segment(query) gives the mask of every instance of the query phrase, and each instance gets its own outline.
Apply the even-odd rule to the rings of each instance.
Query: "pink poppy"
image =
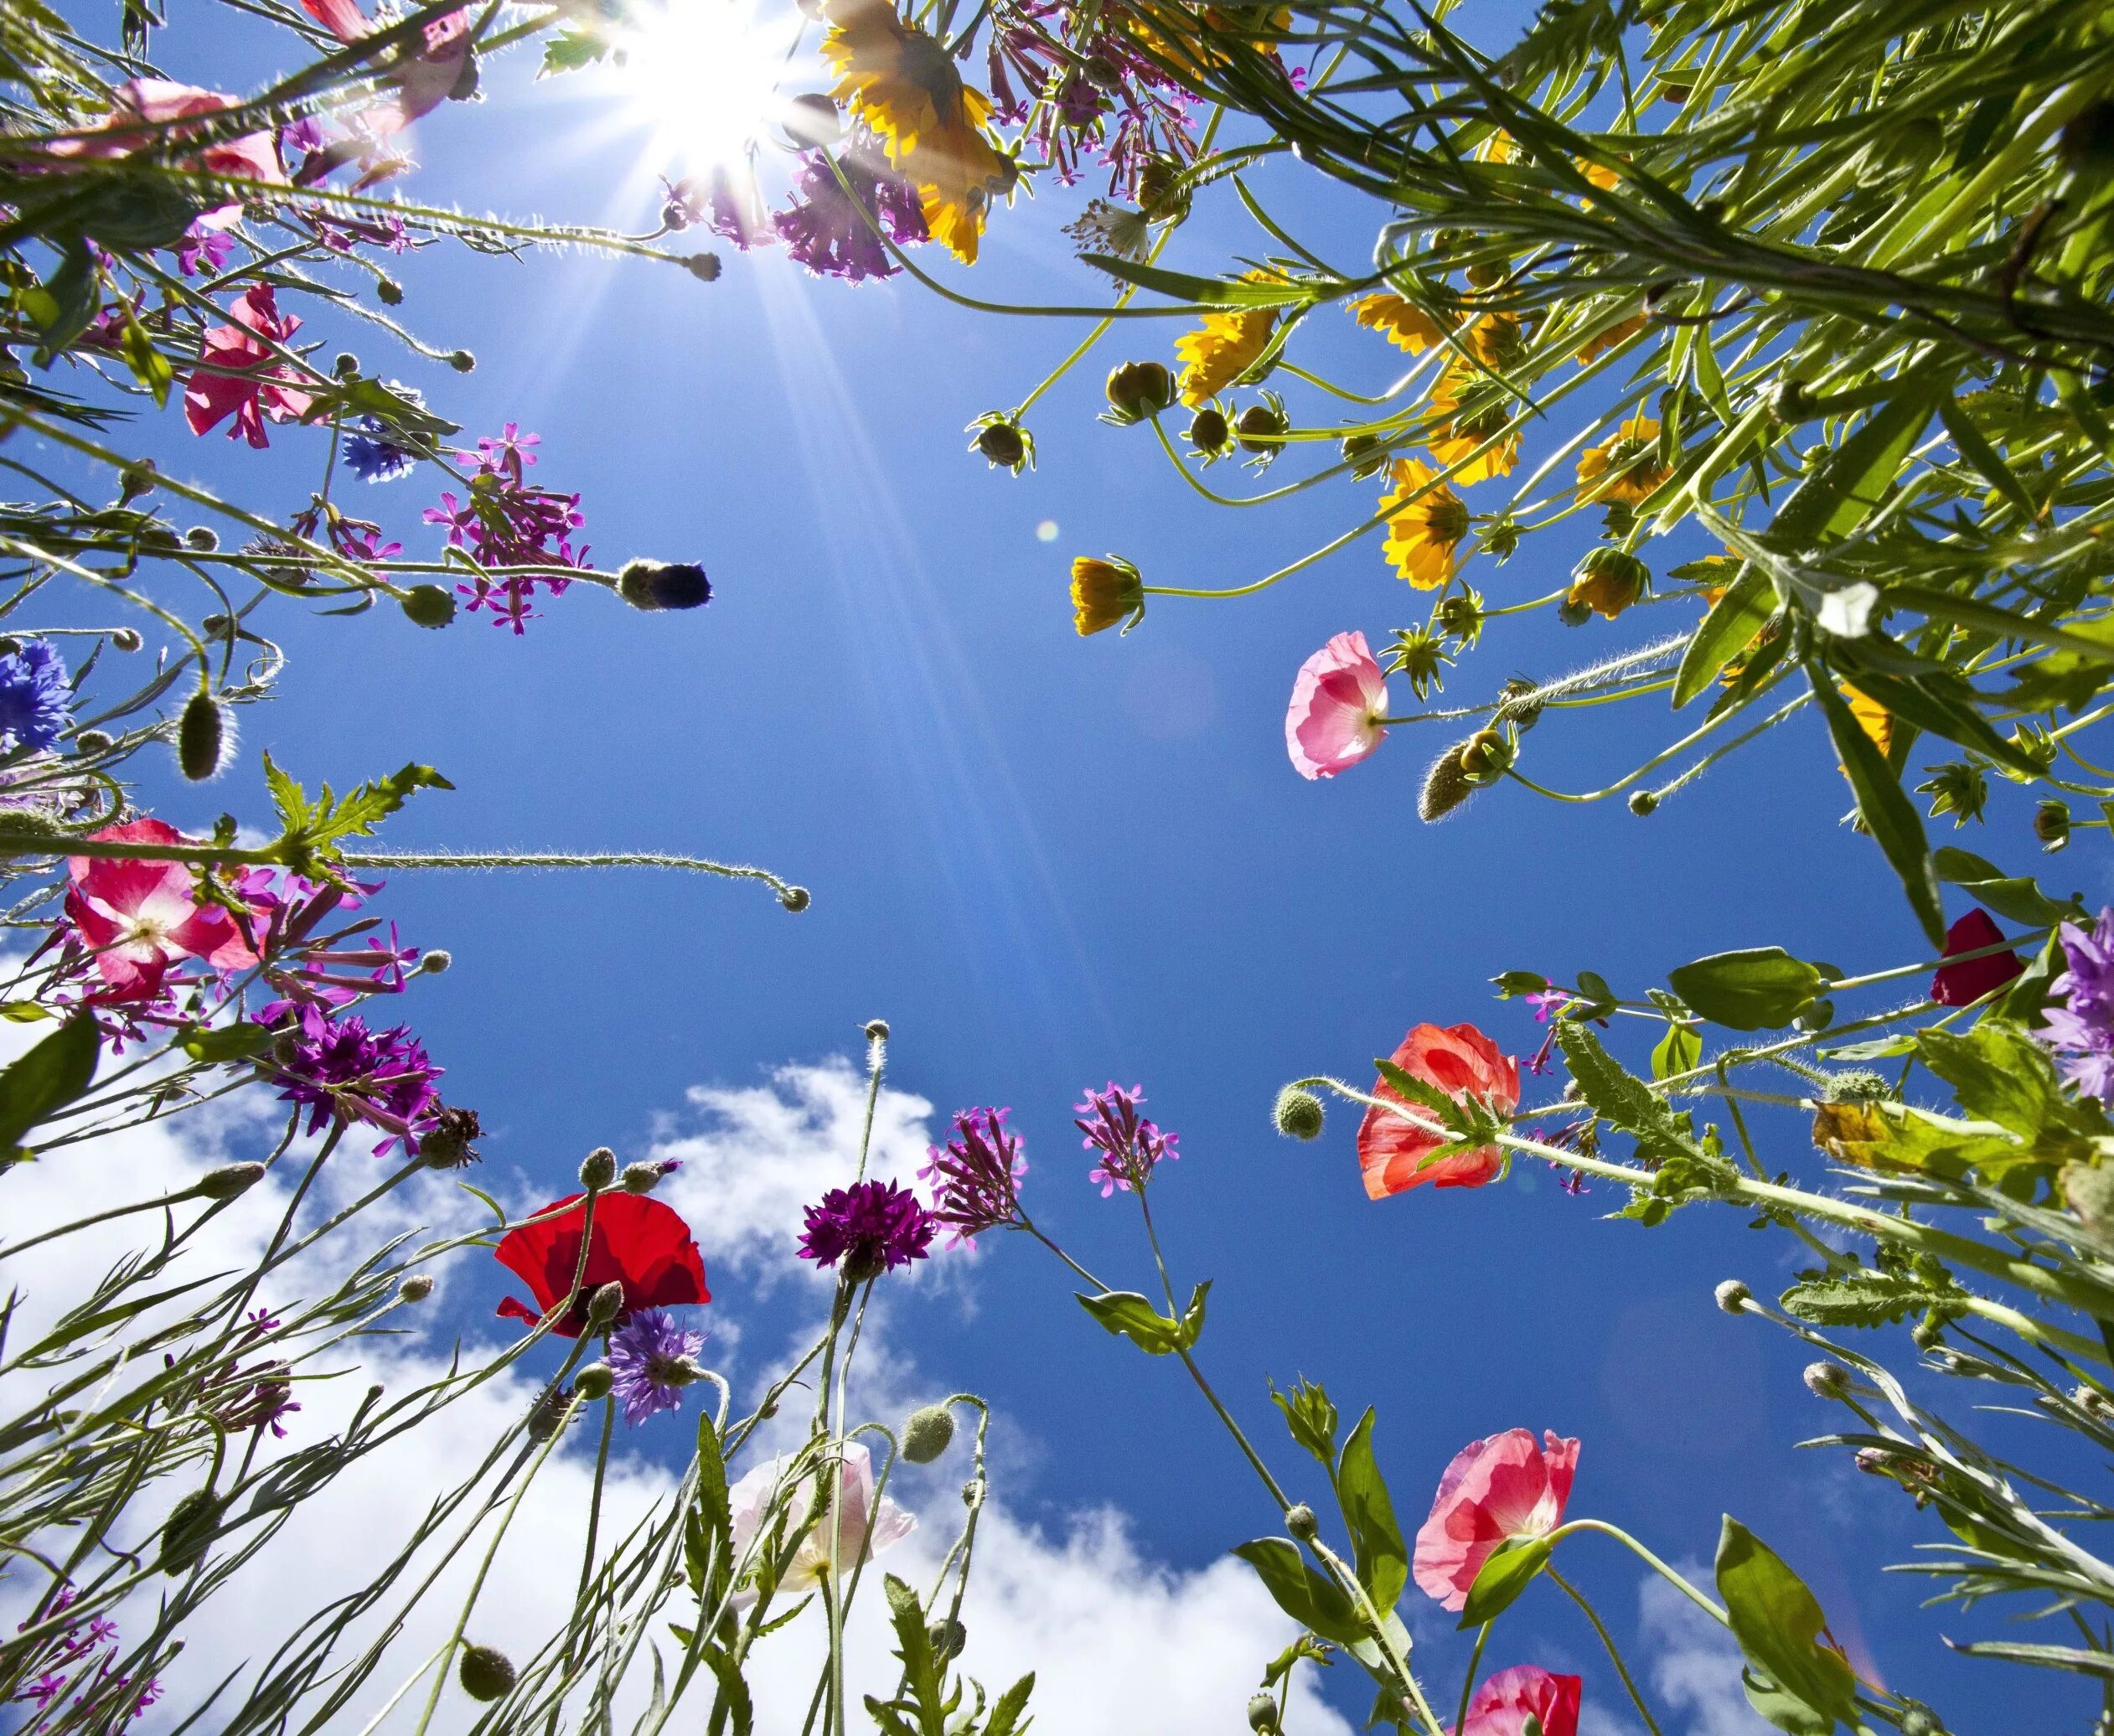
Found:
[[[168,965],[187,958],[199,958],[219,972],[242,969],[256,963],[256,954],[226,909],[198,900],[195,871],[184,863],[141,860],[70,857],[65,913],[76,934],[94,953],[96,969],[109,988],[104,1000],[121,1001],[149,1001],[159,995]],[[92,834],[93,840],[170,845],[184,841],[177,829],[158,819],[144,819]]]
[[[1300,667],[1284,719],[1287,750],[1295,770],[1310,780],[1331,778],[1368,757],[1386,736],[1379,721],[1388,714],[1388,692],[1382,673],[1361,631],[1336,635]]]
[[[230,309],[233,323],[208,331],[204,338],[200,361],[216,371],[194,370],[187,385],[184,402],[187,421],[194,433],[202,436],[232,413],[230,437],[244,437],[255,449],[267,447],[263,418],[282,422],[302,416],[313,402],[312,395],[284,383],[294,378],[261,339],[284,345],[302,323],[297,317],[279,315],[270,285],[254,286]]]
[[[1459,1452],[1443,1475],[1431,1511],[1416,1537],[1412,1568],[1417,1585],[1451,1612],[1461,1611],[1477,1574],[1502,1542],[1545,1536],[1562,1522],[1581,1443],[1544,1431],[1544,1444],[1538,1447],[1530,1431],[1518,1428],[1469,1444]]]
[[[1498,1175],[1505,1161],[1499,1148],[1489,1144],[1425,1164],[1424,1160],[1445,1141],[1390,1113],[1372,1107],[1362,1121],[1357,1138],[1358,1156],[1368,1196],[1377,1200],[1427,1183],[1439,1186],[1480,1186]],[[1502,1056],[1492,1041],[1469,1023],[1445,1029],[1428,1023],[1414,1027],[1391,1058],[1397,1067],[1457,1101],[1477,1098],[1507,1115],[1517,1107],[1520,1089],[1517,1059]],[[1405,1104],[1408,1100],[1383,1082],[1376,1087],[1376,1096]]]
[[[179,137],[184,130],[171,124],[239,107],[241,99],[165,80],[144,78],[127,81],[113,90],[113,110],[86,137],[54,141],[48,148],[54,156],[94,159],[120,158],[157,142],[168,132]],[[277,184],[286,181],[273,134],[261,131],[204,146],[193,166],[211,173]],[[211,228],[225,228],[239,219],[241,208],[239,200],[208,212],[199,220]]]
[[[2024,968],[2015,953],[2005,952],[1941,966],[1934,974],[1929,998],[1941,1005],[1962,1007],[2023,975]],[[2004,939],[2000,929],[1986,912],[1977,907],[1949,927],[1944,950],[1946,958],[1999,943]]]
[[[468,13],[457,10],[422,26],[422,46],[416,54],[404,54],[385,75],[397,93],[361,111],[355,124],[377,139],[401,130],[447,100],[462,80],[471,47]],[[305,11],[342,42],[349,44],[370,34],[373,27],[354,0],[301,0]]]
[[[1455,1736],[1522,1736],[1530,1716],[1537,1721],[1543,1736],[1575,1736],[1579,1727],[1583,1683],[1579,1677],[1557,1675],[1535,1666],[1516,1666],[1495,1674],[1482,1683],[1470,1702],[1465,1720]]]

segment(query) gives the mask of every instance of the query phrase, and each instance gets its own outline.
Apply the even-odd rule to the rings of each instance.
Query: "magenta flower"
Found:
[[[444,1071],[432,1065],[422,1046],[405,1026],[375,1032],[356,1015],[331,1017],[313,1004],[302,1006],[272,1052],[271,1067],[283,1088],[280,1099],[309,1108],[308,1133],[314,1134],[333,1120],[341,1125],[356,1122],[374,1127],[386,1135],[374,1149],[375,1155],[385,1155],[401,1139],[408,1155],[416,1155],[420,1136],[433,1124],[442,1109],[436,1082]]]
[[[693,1359],[705,1343],[702,1331],[682,1328],[669,1314],[658,1309],[637,1312],[609,1338],[607,1361],[613,1373],[612,1395],[623,1408],[628,1425],[636,1426],[656,1413],[680,1409],[682,1389],[698,1377]]]
[[[850,1283],[862,1283],[909,1262],[927,1258],[938,1222],[912,1194],[893,1182],[867,1181],[827,1191],[819,1203],[804,1208],[805,1224],[798,1255],[824,1267],[840,1264],[841,1275]]]
[[[1074,1106],[1077,1120],[1085,1149],[1100,1153],[1099,1160],[1088,1178],[1090,1185],[1099,1184],[1104,1199],[1119,1189],[1127,1192],[1143,1187],[1160,1159],[1176,1159],[1178,1134],[1163,1134],[1150,1119],[1139,1115],[1137,1106],[1145,1099],[1140,1085],[1125,1091],[1111,1081],[1102,1092],[1088,1091],[1083,1102]]]
[[[466,500],[443,492],[440,506],[424,511],[425,522],[446,527],[449,545],[467,549],[490,573],[458,587],[471,611],[488,607],[495,623],[521,633],[538,584],[555,596],[564,592],[571,581],[550,573],[509,571],[512,569],[591,569],[587,547],[573,548],[571,535],[585,524],[577,494],[566,495],[525,483],[524,468],[537,461],[530,449],[540,437],[518,433],[516,424],[508,423],[501,437],[480,438],[477,451],[453,452],[477,468]]]
[[[1494,1674],[1481,1684],[1468,1707],[1466,1718],[1455,1736],[1521,1736],[1532,1727],[1545,1736],[1577,1736],[1582,1700],[1582,1677],[1555,1674],[1537,1666],[1515,1666]]]
[[[1381,721],[1388,714],[1388,692],[1383,674],[1361,631],[1336,635],[1300,666],[1284,721],[1287,750],[1295,770],[1310,780],[1331,778],[1367,757],[1386,737]]]
[[[271,286],[261,284],[251,287],[230,310],[231,323],[209,330],[204,336],[199,366],[192,373],[183,395],[186,418],[194,433],[202,437],[232,414],[230,438],[243,437],[256,449],[268,446],[263,420],[283,422],[299,418],[310,408],[313,396],[288,383],[300,377],[277,359],[273,345],[285,347],[302,323],[296,317],[278,313]]]
[[[1936,1004],[1949,1006],[1965,1006],[2009,984],[2024,974],[2024,967],[2014,952],[2003,952],[1941,965],[1934,974],[1929,996]],[[1977,908],[1969,912],[1948,928],[1944,952],[1946,959],[2000,943],[2004,937],[1996,923],[1985,912]]]
[[[822,152],[810,153],[804,160],[793,204],[770,220],[793,259],[814,274],[840,276],[855,283],[869,277],[887,277],[899,270],[876,231],[876,225],[900,247],[919,244],[929,238],[917,190],[893,177],[859,147],[840,152],[836,162],[852,192],[849,198]]]
[[[928,1147],[928,1163],[918,1174],[931,1191],[935,1219],[949,1232],[947,1247],[962,1246],[988,1228],[1016,1224],[1019,1220],[1018,1188],[1027,1170],[1021,1137],[1004,1126],[1009,1108],[978,1108],[958,1112],[954,1118],[954,1137],[943,1144]]]

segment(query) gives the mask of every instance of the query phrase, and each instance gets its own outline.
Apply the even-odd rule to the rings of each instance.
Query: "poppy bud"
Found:
[[[1511,267],[1509,261],[1488,261],[1477,262],[1466,266],[1465,274],[1470,284],[1477,288],[1490,288],[1502,283],[1509,274]]]
[[[612,1280],[597,1289],[589,1299],[587,1317],[589,1329],[598,1331],[609,1325],[623,1312],[625,1299],[623,1284],[620,1281]]]
[[[972,1479],[964,1484],[960,1491],[960,1496],[964,1506],[974,1509],[980,1506],[985,1492],[985,1486],[982,1479]]]
[[[201,525],[191,528],[183,533],[183,542],[194,551],[209,553],[216,551],[220,546],[218,535],[211,527]]]
[[[611,1187],[616,1177],[618,1166],[614,1152],[607,1147],[598,1147],[591,1151],[582,1161],[577,1172],[582,1187],[592,1193]]]
[[[173,1576],[189,1570],[202,1558],[217,1532],[226,1502],[209,1487],[191,1491],[177,1501],[163,1525],[157,1565],[160,1571]]]
[[[1290,420],[1281,410],[1270,404],[1258,404],[1243,412],[1236,425],[1238,439],[1241,449],[1253,454],[1274,457],[1280,449],[1280,441],[1290,431]]]
[[[400,1301],[407,1304],[416,1304],[423,1301],[431,1296],[435,1288],[435,1280],[430,1274],[416,1274],[406,1278],[399,1286],[398,1295]]]
[[[1141,620],[1145,608],[1141,575],[1133,565],[1112,555],[1103,560],[1077,556],[1072,566],[1071,596],[1075,612],[1075,631],[1083,638],[1123,623],[1125,634]]]
[[[619,572],[616,586],[619,595],[634,607],[648,612],[699,607],[711,600],[711,586],[701,566],[690,563],[664,563],[640,559],[629,561]]]
[[[405,292],[401,286],[390,278],[381,276],[377,278],[376,292],[379,299],[386,305],[399,305],[404,301]]]
[[[1197,454],[1209,459],[1224,457],[1233,450],[1232,433],[1224,413],[1212,406],[1207,405],[1197,411],[1189,427],[1187,439]]]
[[[928,1643],[937,1662],[944,1663],[959,1656],[966,1644],[965,1626],[959,1620],[950,1619],[930,1624],[927,1630]]]
[[[811,895],[807,888],[797,886],[788,886],[780,896],[781,906],[787,911],[793,913],[799,913],[808,908],[811,902]]]
[[[1434,761],[1428,770],[1419,796],[1418,809],[1419,819],[1429,824],[1438,821],[1462,804],[1476,786],[1466,775],[1460,756],[1467,742],[1448,747]]]
[[[788,101],[783,122],[786,132],[806,148],[830,147],[840,141],[843,134],[843,122],[834,100],[825,94],[809,92],[795,96]]]
[[[683,261],[685,269],[698,281],[709,283],[717,280],[721,271],[721,262],[716,254],[706,251],[690,256]]]
[[[2070,840],[2071,814],[2067,803],[2059,799],[2051,799],[2038,803],[2033,819],[2033,830],[2048,854],[2063,849]]]
[[[516,1669],[505,1655],[492,1646],[467,1646],[458,1664],[458,1679],[465,1692],[478,1702],[491,1702],[504,1698],[513,1688],[516,1680]]]
[[[1501,731],[1488,729],[1480,731],[1459,748],[1458,757],[1461,773],[1471,786],[1480,787],[1493,782],[1511,767],[1516,757],[1516,750],[1511,740]]]
[[[1817,401],[1805,382],[1795,378],[1788,378],[1778,382],[1770,393],[1770,409],[1772,416],[1781,423],[1796,423],[1811,420],[1817,412]]]
[[[121,653],[135,653],[142,648],[143,643],[141,634],[130,628],[120,628],[110,634],[110,642],[113,648]]]
[[[651,1192],[662,1177],[675,1167],[675,1160],[645,1160],[635,1162],[626,1166],[622,1173],[621,1184],[626,1192],[634,1195],[644,1195]]]
[[[451,354],[447,359],[450,367],[459,374],[467,375],[473,371],[476,366],[476,359],[472,353],[463,349],[457,349]]]
[[[1174,382],[1167,367],[1156,360],[1119,363],[1108,375],[1104,391],[1110,408],[1107,419],[1120,426],[1132,425],[1148,419],[1169,407],[1176,400]]]
[[[333,371],[337,378],[348,380],[356,378],[360,373],[360,365],[358,357],[349,353],[340,353],[333,359]]]
[[[1259,1736],[1275,1736],[1279,1728],[1279,1713],[1275,1697],[1268,1692],[1259,1692],[1251,1697],[1247,1708],[1248,1721],[1251,1729]]]
[[[1311,1541],[1318,1535],[1318,1526],[1313,1510],[1305,1503],[1299,1503],[1288,1509],[1284,1516],[1285,1529],[1294,1537],[1301,1541]]]
[[[452,954],[445,949],[429,949],[422,954],[418,963],[418,969],[421,974],[437,974],[444,973],[452,967]]]
[[[216,1201],[233,1200],[249,1190],[265,1175],[266,1167],[262,1162],[246,1161],[222,1165],[207,1172],[194,1186],[194,1191],[204,1197]]]
[[[1746,1284],[1738,1279],[1728,1279],[1717,1285],[1714,1293],[1717,1304],[1724,1311],[1736,1315],[1746,1310],[1752,1299],[1751,1291]]]
[[[209,693],[194,693],[176,724],[176,764],[193,783],[202,783],[219,776],[225,762],[230,733],[220,701]]]
[[[1379,437],[1370,434],[1357,434],[1346,437],[1341,442],[1340,452],[1342,458],[1350,467],[1352,476],[1359,479],[1367,479],[1386,468],[1388,460],[1388,447]]]
[[[1658,797],[1651,790],[1637,790],[1628,799],[1629,811],[1640,817],[1647,816],[1656,811],[1659,800]]]
[[[575,1392],[581,1400],[591,1403],[599,1401],[607,1396],[613,1384],[613,1371],[607,1362],[598,1361],[584,1366],[578,1370],[575,1380]]]
[[[948,1449],[956,1429],[950,1408],[943,1403],[921,1408],[905,1422],[901,1436],[901,1450],[903,1457],[913,1464],[926,1464],[936,1460]]]
[[[1807,1365],[1803,1372],[1803,1382],[1815,1396],[1826,1399],[1837,1399],[1845,1397],[1849,1391],[1851,1377],[1848,1371],[1839,1365],[1824,1361],[1817,1361]]]
[[[437,629],[449,626],[454,618],[457,607],[456,598],[449,591],[436,584],[422,583],[411,586],[399,601],[405,615],[416,625],[424,628]]]
[[[863,1028],[863,1033],[870,1041],[886,1041],[890,1035],[890,1027],[885,1020],[876,1019],[868,1021]]]
[[[1580,562],[1565,599],[1567,605],[1589,609],[1608,620],[1615,618],[1641,597],[1650,576],[1649,568],[1637,557],[1615,548],[1602,546],[1590,550]]]
[[[1296,1085],[1287,1085],[1280,1090],[1274,1108],[1274,1121],[1279,1134],[1304,1141],[1315,1139],[1323,1130],[1326,1113],[1321,1098],[1310,1090]]]
[[[152,492],[158,483],[158,469],[152,459],[141,459],[125,466],[120,475],[121,504],[127,504]]]

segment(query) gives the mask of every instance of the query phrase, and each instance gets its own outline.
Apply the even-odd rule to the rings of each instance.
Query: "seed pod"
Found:
[[[1274,1120],[1279,1134],[1304,1141],[1313,1139],[1322,1132],[1325,1122],[1325,1112],[1321,1099],[1308,1088],[1289,1084],[1279,1092],[1274,1109]]]
[[[476,1700],[487,1702],[501,1699],[511,1691],[516,1681],[515,1667],[503,1652],[488,1646],[473,1646],[466,1647],[458,1664],[458,1679],[465,1692]]]
[[[1155,360],[1144,360],[1120,363],[1109,374],[1105,385],[1110,419],[1124,426],[1141,421],[1169,407],[1175,400],[1175,383],[1166,366]]]
[[[406,1278],[399,1285],[398,1298],[406,1304],[416,1304],[423,1301],[431,1296],[435,1288],[435,1280],[431,1274],[415,1274]]]
[[[1464,742],[1446,748],[1429,766],[1419,796],[1418,809],[1419,819],[1427,823],[1434,823],[1458,808],[1476,788],[1463,767],[1460,755],[1468,744]]]
[[[209,781],[223,770],[230,735],[223,706],[211,695],[202,691],[192,695],[180,716],[177,735],[178,767],[185,778],[194,783]]]
[[[449,591],[437,585],[423,583],[411,586],[399,602],[404,613],[416,627],[437,630],[451,624],[457,612],[457,599]]]
[[[799,913],[808,908],[811,902],[811,896],[807,888],[795,886],[788,887],[780,897],[782,907],[789,912]]]
[[[706,251],[690,256],[684,262],[685,269],[700,282],[711,282],[716,281],[721,273],[721,262],[716,254]]]
[[[921,1408],[906,1420],[900,1436],[902,1455],[912,1463],[926,1464],[938,1460],[951,1444],[956,1428],[950,1408],[943,1403]]]
[[[157,1564],[159,1570],[172,1576],[185,1573],[202,1558],[217,1532],[226,1501],[208,1486],[189,1492],[176,1502],[163,1526]]]
[[[445,949],[434,948],[423,953],[419,961],[418,969],[424,974],[437,974],[445,972],[452,967],[452,954]]]
[[[615,1181],[618,1167],[615,1154],[608,1147],[598,1147],[591,1151],[582,1161],[578,1170],[578,1177],[582,1187],[591,1192],[599,1191],[611,1186]]]
[[[929,1624],[927,1630],[928,1643],[937,1662],[945,1663],[959,1656],[966,1644],[965,1627],[960,1621],[950,1619]]]
[[[1291,1536],[1302,1541],[1312,1541],[1318,1533],[1318,1526],[1313,1510],[1305,1503],[1298,1503],[1286,1511],[1284,1516],[1284,1527]]]
[[[600,1361],[583,1366],[576,1375],[575,1389],[578,1397],[585,1402],[597,1402],[607,1397],[613,1384],[613,1371],[608,1363]]]
[[[623,1311],[625,1299],[622,1282],[613,1280],[601,1286],[592,1293],[588,1303],[587,1319],[589,1330],[600,1330],[613,1322]]]
[[[218,535],[211,527],[201,525],[191,528],[183,533],[183,540],[187,546],[194,551],[205,553],[216,552],[220,545]]]
[[[143,639],[141,634],[129,627],[115,629],[110,635],[110,642],[113,648],[121,653],[136,653],[142,648]]]
[[[1259,1736],[1275,1736],[1279,1728],[1279,1713],[1275,1697],[1268,1692],[1259,1692],[1251,1697],[1246,1709],[1249,1728]]]

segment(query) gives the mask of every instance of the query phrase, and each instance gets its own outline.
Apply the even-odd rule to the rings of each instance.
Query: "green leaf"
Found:
[[[1786,1563],[1736,1520],[1725,1516],[1716,1560],[1716,1584],[1727,1608],[1729,1624],[1747,1659],[1769,1682],[1823,1721],[1839,1721],[1855,1728],[1855,1677],[1839,1651],[1820,1641],[1827,1624],[1818,1601]]]
[[[1337,1410],[1321,1386],[1301,1379],[1287,1392],[1280,1392],[1272,1384],[1271,1397],[1285,1418],[1287,1427],[1295,1442],[1308,1451],[1334,1475],[1336,1455]]]
[[[725,1649],[715,1645],[706,1645],[700,1655],[703,1662],[711,1669],[718,1685],[720,1702],[726,1705],[731,1717],[731,1736],[751,1736],[753,1725],[752,1702],[739,1665]]]
[[[579,70],[603,59],[609,51],[610,43],[597,32],[576,25],[545,40],[544,56],[537,77],[544,78]]]
[[[1557,1036],[1582,1098],[1605,1121],[1637,1137],[1641,1149],[1657,1157],[1679,1153],[1700,1160],[1703,1155],[1677,1116],[1641,1082],[1615,1062],[1590,1030],[1568,1020],[1557,1022]]]
[[[99,1056],[99,1038],[92,1017],[76,1013],[0,1072],[0,1154],[19,1149],[26,1135],[50,1116],[85,1094],[92,1081]]]
[[[1926,1174],[1956,1181],[1977,1171],[1986,1180],[1998,1183],[2015,1165],[2036,1163],[2030,1150],[2008,1139],[1895,1103],[1824,1103],[1816,1110],[1812,1136],[1816,1146],[1837,1161],[1866,1169]]]
[[[1408,1555],[1372,1444],[1376,1412],[1368,1407],[1345,1444],[1336,1480],[1337,1500],[1354,1547],[1357,1573],[1376,1609],[1383,1612],[1393,1607],[1408,1581]]]
[[[1672,701],[1676,710],[1686,705],[1709,686],[1725,665],[1751,643],[1775,608],[1777,599],[1765,572],[1750,563],[1744,568],[1710,610],[1689,641],[1676,677]]]
[[[135,318],[126,319],[121,339],[121,354],[136,380],[151,394],[158,407],[165,406],[173,376],[173,365],[157,347],[147,328]]]
[[[1713,1022],[1737,1031],[1751,1031],[1787,1026],[1814,1000],[1825,979],[1817,967],[1774,947],[1723,952],[1679,967],[1668,974],[1672,988],[1693,1010]]]
[[[1376,1058],[1374,1064],[1381,1080],[1413,1107],[1423,1108],[1441,1126],[1457,1134],[1475,1131],[1473,1122],[1464,1116],[1462,1103],[1427,1082],[1415,1077],[1389,1058]]]
[[[1126,1337],[1151,1355],[1165,1355],[1191,1348],[1197,1341],[1204,1325],[1206,1298],[1212,1282],[1207,1280],[1196,1286],[1190,1303],[1179,1321],[1159,1314],[1144,1295],[1133,1292],[1112,1292],[1093,1297],[1081,1294],[1077,1298],[1088,1312],[1112,1335]]]
[[[1700,1036],[1690,1027],[1679,1022],[1670,1022],[1667,1031],[1652,1051],[1651,1063],[1653,1080],[1662,1080],[1690,1072],[1700,1064],[1703,1046]]]
[[[1791,1736],[1827,1736],[1833,1728],[1833,1720],[1806,1706],[1804,1702],[1750,1670],[1742,1671],[1742,1687],[1749,1702],[1765,1720]]]
[[[983,1736],[1023,1736],[1032,1719],[1021,1718],[1036,1680],[1032,1671],[1010,1687],[994,1704]]]
[[[945,1736],[945,1717],[938,1667],[934,1658],[923,1608],[915,1591],[893,1573],[884,1574],[884,1593],[904,1671],[904,1685],[922,1736]]]
[[[1857,799],[1859,814],[1900,878],[1911,906],[1933,946],[1942,949],[1946,927],[1920,815],[1901,787],[1899,776],[1855,719],[1827,671],[1810,661],[1806,669],[1812,690],[1826,716],[1833,745]]]
[[[1934,377],[1930,376],[1874,409],[1853,435],[1828,453],[1819,467],[1800,483],[1777,513],[1761,539],[1782,555],[1797,555],[1843,538],[1884,502],[1903,462],[1931,415],[1941,385]]]
[[[1908,1274],[1860,1268],[1804,1279],[1785,1291],[1780,1299],[1783,1309],[1795,1318],[1821,1325],[1868,1328],[1900,1323],[1911,1314],[1920,1314],[1931,1305],[1927,1287]]]
[[[2086,1155],[2081,1141],[2106,1131],[2105,1120],[2092,1099],[2071,1100],[2064,1090],[2047,1051],[2021,1028],[1998,1019],[1984,1017],[1971,1031],[1962,1033],[1933,1029],[1917,1033],[1918,1054],[1925,1067],[1952,1087],[1960,1107],[1969,1117],[1994,1123],[2043,1150],[2035,1154],[2050,1160]]]
[[[224,1026],[191,1028],[178,1039],[178,1046],[194,1061],[210,1063],[246,1059],[261,1051],[274,1038],[272,1028],[247,1020]]]
[[[50,1020],[57,1016],[51,1010],[36,1002],[28,1000],[14,1000],[0,1003],[0,1017],[14,1023],[31,1023]]]
[[[1958,886],[1987,909],[2013,922],[2041,927],[2082,919],[2086,914],[2074,903],[2059,903],[2042,892],[2032,877],[2007,876],[1995,865],[1969,851],[1944,845],[1933,852],[1933,869],[1941,881]]]
[[[1289,1539],[1269,1537],[1239,1545],[1231,1553],[1250,1563],[1279,1608],[1295,1621],[1322,1638],[1353,1647],[1368,1636],[1345,1591],[1310,1566]]]
[[[2040,516],[2038,506],[2011,468],[1973,421],[1965,407],[1949,394],[1938,400],[1938,413],[1960,456],[2013,506],[2028,525],[2032,524]]]
[[[1082,261],[1122,281],[1150,289],[1179,301],[1209,306],[1259,307],[1286,306],[1315,300],[1315,287],[1307,284],[1209,278],[1178,272],[1110,255],[1082,254]]]
[[[1458,1626],[1464,1630],[1490,1621],[1511,1605],[1543,1570],[1553,1550],[1547,1537],[1536,1537],[1503,1546],[1487,1558],[1471,1584]]]

